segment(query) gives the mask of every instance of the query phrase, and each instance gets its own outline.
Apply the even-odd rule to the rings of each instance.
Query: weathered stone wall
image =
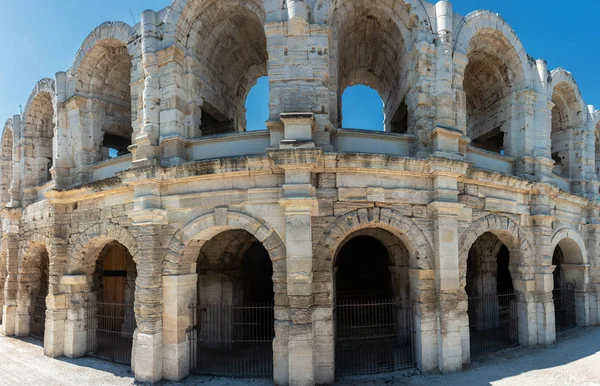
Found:
[[[223,303],[236,299],[228,283],[205,272],[231,269],[226,263],[240,258],[248,240],[258,240],[267,251],[273,267],[274,312],[274,383],[298,385],[326,384],[334,382],[335,330],[335,262],[339,249],[354,235],[370,236],[380,241],[390,255],[395,294],[414,308],[415,356],[420,370],[459,371],[470,363],[467,275],[468,254],[475,242],[493,236],[510,251],[509,267],[518,304],[520,345],[551,344],[556,340],[553,297],[552,255],[559,244],[565,257],[565,279],[576,286],[577,323],[582,326],[600,324],[600,217],[597,149],[600,113],[585,105],[572,75],[561,68],[550,72],[545,62],[529,57],[513,31],[498,15],[480,10],[464,17],[453,12],[450,2],[327,0],[246,1],[178,0],[160,12],[144,11],[140,24],[103,23],[86,38],[71,68],[37,84],[22,114],[6,122],[0,148],[0,203],[2,207],[2,237],[0,247],[1,334],[22,336],[29,332],[32,297],[40,289],[43,253],[49,254],[45,344],[46,355],[80,357],[89,351],[86,337],[97,300],[94,284],[97,259],[106,246],[120,243],[135,262],[135,289],[129,284],[127,299],[133,299],[137,327],[133,335],[132,369],[138,381],[178,380],[189,374],[189,307],[197,302],[197,294],[218,289]],[[381,150],[342,152],[336,135],[341,123],[341,97],[346,87],[358,84],[374,87],[384,101],[386,131],[405,135],[360,133],[362,139],[406,141],[407,151]],[[245,131],[245,101],[252,85],[265,74],[270,78],[268,144],[251,156],[241,134],[229,134],[228,158],[203,157],[195,146],[208,135]],[[95,171],[107,164],[108,148],[132,153],[129,165],[107,178],[95,178]],[[472,157],[474,147],[484,148],[475,154],[505,163],[505,173],[491,170]],[[495,263],[488,258],[486,275],[493,276]]]

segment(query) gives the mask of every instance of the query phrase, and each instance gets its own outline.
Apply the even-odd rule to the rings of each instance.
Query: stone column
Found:
[[[94,130],[94,121],[101,122],[101,118],[93,115],[95,113],[88,111],[94,109],[94,102],[83,97],[79,96],[74,96],[64,103],[68,122],[69,140],[72,147],[72,156],[74,166],[72,172],[72,183],[79,184],[90,182],[93,176],[92,164],[97,161],[98,153],[97,141],[102,138],[94,138],[94,131],[101,132],[101,129]]]
[[[190,373],[189,341],[187,338],[187,326],[192,325],[191,320],[191,311],[189,307],[193,305],[197,289],[197,285],[198,279],[196,274],[181,274],[183,275],[163,276],[163,377],[168,380],[177,381],[182,379]]]
[[[532,217],[533,233],[536,253],[535,272],[535,298],[537,305],[535,310],[537,323],[537,342],[541,344],[548,345],[554,344],[556,340],[554,304],[552,291],[553,289],[553,270],[552,261],[553,251],[551,250],[552,224],[556,217],[540,213]],[[545,212],[551,199],[546,195],[538,195],[534,201],[533,211]],[[520,321],[519,326],[520,336],[522,330],[526,329],[533,333],[533,327],[525,324],[521,322],[521,311],[519,315]],[[533,339],[523,337],[520,343],[533,341]]]
[[[436,290],[436,274],[435,270],[414,269],[412,267],[409,271],[410,277],[410,285],[415,301],[415,330],[416,334],[415,341],[415,351],[418,368],[423,372],[430,372],[438,369],[438,340]]]
[[[280,114],[285,113],[307,112],[314,114],[314,141],[317,145],[332,150],[330,137],[333,126],[332,122],[337,122],[337,76],[330,75],[329,28],[323,23],[316,24],[309,21],[310,6],[303,0],[286,0],[289,19],[286,23],[270,22],[264,26],[267,39],[267,50],[269,54],[268,71],[270,86],[269,107],[270,105],[269,128],[274,128],[273,123],[280,123]],[[311,20],[326,19],[327,6],[312,11]],[[271,129],[272,137],[275,132]]]
[[[136,381],[153,383],[163,379],[163,291],[162,284],[164,248],[162,240],[163,235],[162,226],[167,223],[166,210],[161,209],[160,183],[149,175],[147,179],[139,181],[128,181],[125,175],[125,182],[134,187],[133,211],[126,213],[133,221],[132,233],[136,236],[138,250],[134,257],[137,272],[134,309],[137,326],[133,336],[132,368]]]
[[[21,177],[23,168],[22,159],[22,123],[19,115],[13,115],[13,175],[9,191],[10,197],[10,203],[6,206],[13,208],[17,208],[21,206],[22,193],[21,190]]]
[[[142,13],[141,20],[142,44],[142,63],[144,71],[143,104],[142,114],[143,116],[143,124],[139,134],[134,138],[134,142],[130,147],[133,157],[133,167],[155,165],[159,163],[161,149],[158,145],[159,136],[160,108],[160,103],[161,97],[159,79],[159,70],[157,57],[155,53],[158,45],[157,16],[155,11],[147,10]]]
[[[600,226],[597,214],[593,212],[587,217],[590,218],[590,224],[586,225],[588,256],[590,266],[589,273],[590,283],[589,287],[590,299],[589,309],[590,315],[590,325],[595,326],[600,325]]]
[[[465,173],[467,165],[447,160],[433,158],[430,167],[434,190],[433,201],[429,206],[429,210],[433,213],[434,229],[435,279],[438,298],[437,346],[438,354],[438,366],[440,371],[445,372],[459,371],[469,363],[470,357],[469,334],[469,326],[467,310],[468,304],[465,289],[461,288],[459,250],[459,216],[464,205],[458,202],[458,191],[457,180],[459,176]]]
[[[160,70],[160,91],[162,100],[160,106],[160,142],[162,149],[162,157],[168,165],[175,165],[185,162],[187,158],[186,151],[188,143],[187,141],[188,137],[187,129],[185,125],[186,111],[182,109],[182,101],[187,100],[184,89],[183,80],[184,53],[175,45],[171,46],[156,53],[157,63]]]
[[[18,282],[17,284],[18,266],[19,234],[19,221],[22,211],[19,209],[4,209],[2,219],[3,223],[2,228],[3,232],[2,237],[2,244],[3,252],[6,253],[6,269],[7,275],[5,279],[4,290],[4,303],[2,311],[2,325],[0,330],[0,334],[6,336],[11,336],[16,334],[17,294]]]
[[[72,156],[72,139],[68,129],[68,115],[66,105],[67,76],[65,72],[57,72],[55,81],[57,98],[56,109],[56,125],[54,130],[53,145],[53,165],[50,170],[56,188],[63,189],[70,185],[70,171],[73,165]]]
[[[285,233],[286,243],[287,290],[289,305],[289,326],[279,322],[279,332],[288,337],[288,378],[284,380],[285,370],[276,367],[276,384],[307,385],[333,383],[333,337],[325,335],[314,338],[317,333],[314,328],[315,318],[332,321],[313,308],[313,287],[312,216],[317,214],[318,203],[312,183],[312,171],[323,152],[318,149],[291,149],[268,152],[275,166],[285,173],[285,182],[283,186],[283,198],[279,201],[285,213],[286,227]],[[276,342],[277,346],[284,342]],[[276,363],[281,362],[277,357]]]
[[[64,332],[64,355],[70,358],[76,358],[84,356],[89,351],[96,347],[88,347],[87,340],[88,329],[92,329],[96,327],[97,321],[95,317],[96,305],[96,299],[95,294],[90,291],[93,280],[93,275],[75,275],[68,274],[61,277],[61,286],[65,293],[65,307],[67,311]],[[92,326],[87,324],[92,322]]]
[[[49,260],[49,282],[48,295],[46,301],[47,306],[45,323],[44,344],[44,355],[52,357],[57,357],[64,354],[65,323],[67,311],[66,306],[66,296],[61,285],[61,280],[64,267],[67,261],[67,246],[65,240],[59,237],[52,237],[51,245],[48,246]]]

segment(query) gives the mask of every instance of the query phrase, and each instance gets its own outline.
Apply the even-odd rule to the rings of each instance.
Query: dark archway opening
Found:
[[[197,297],[197,304],[193,309],[193,326],[190,337],[190,353],[193,373],[240,377],[272,377],[273,373],[274,301],[273,269],[269,254],[262,244],[251,234],[243,230],[232,230],[220,233],[205,243],[201,249],[197,265],[198,282]]]
[[[136,322],[133,308],[135,292],[135,282],[137,275],[137,269],[132,257],[127,248],[117,242],[113,242],[104,247],[98,258],[93,279],[92,290],[95,295],[96,301],[95,307],[91,310],[88,322],[88,346],[89,354],[110,361],[130,365],[133,341],[133,334],[136,327]]]
[[[553,256],[552,263],[555,267],[553,274],[553,299],[555,311],[555,328],[557,332],[563,331],[577,326],[575,296],[574,292],[575,288],[574,284],[567,282],[564,270],[565,257],[561,247],[557,245],[554,251]]]
[[[488,232],[479,237],[472,246],[468,253],[466,284],[465,290],[468,297],[468,309],[471,355],[476,356],[513,346],[518,345],[518,319],[517,300],[509,267],[510,257],[510,250],[493,234]]]
[[[394,285],[394,279],[392,273],[396,271],[388,247],[383,242],[372,236],[357,235],[344,243],[336,256],[335,271],[335,368],[337,377],[388,372],[415,366],[413,347],[412,307],[410,302],[401,302]],[[406,248],[396,248],[404,252]],[[394,241],[401,244],[399,240]]]
[[[37,285],[33,287],[31,294],[30,319],[29,335],[43,341],[45,330],[46,308],[46,299],[48,294],[49,282],[49,256],[47,250],[44,249],[40,256],[39,268]]]

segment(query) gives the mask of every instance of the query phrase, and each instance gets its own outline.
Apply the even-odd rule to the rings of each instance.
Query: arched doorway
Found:
[[[132,257],[127,248],[117,242],[113,242],[106,245],[102,250],[96,263],[92,286],[92,293],[95,298],[95,306],[91,310],[88,322],[88,350],[91,355],[114,362],[125,364],[131,364],[131,355],[133,340],[133,335],[136,325],[133,307],[135,290],[135,282],[137,274],[136,267]]]
[[[487,232],[476,239],[469,251],[467,262],[467,270],[465,291],[468,297],[468,310],[471,356],[477,356],[519,344],[517,300],[509,267],[511,257],[509,249],[492,232]]]
[[[582,253],[583,249],[574,239],[566,237],[559,240],[555,245],[553,253],[552,265],[554,266],[553,277],[553,299],[555,311],[555,327],[558,332],[581,325],[585,325],[585,292],[580,290],[583,289],[586,283],[586,270],[585,259]],[[561,234],[557,234],[556,238],[560,238]],[[581,244],[584,242],[579,240]]]
[[[335,258],[334,304],[335,338],[335,365],[336,377],[387,372],[415,366],[415,357],[413,347],[413,326],[412,305],[410,301],[408,274],[408,252],[404,244],[393,235],[382,229],[373,229],[366,231],[360,231],[350,236],[342,244]]]
[[[268,378],[273,376],[274,300],[272,263],[268,252],[256,238],[245,230],[229,230],[218,234],[204,244],[200,250],[197,265],[198,283],[196,304],[192,309],[193,326],[191,330],[190,341],[191,370],[195,373],[239,377],[261,377]]]
[[[39,257],[39,267],[36,273],[37,279],[32,287],[29,311],[30,315],[29,322],[29,335],[35,338],[43,341],[45,330],[46,308],[46,299],[48,294],[49,280],[49,256],[47,250],[44,248]]]

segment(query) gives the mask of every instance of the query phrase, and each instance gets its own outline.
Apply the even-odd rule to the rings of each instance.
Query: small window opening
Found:
[[[104,151],[107,151],[108,153],[106,158],[116,158],[130,153],[128,148],[131,144],[131,138],[108,134],[105,134],[103,140],[102,146]]]
[[[201,110],[202,112],[200,129],[203,136],[227,133],[231,133],[235,131],[234,128],[233,121],[219,114],[217,110],[213,108],[207,103],[205,103]]]

